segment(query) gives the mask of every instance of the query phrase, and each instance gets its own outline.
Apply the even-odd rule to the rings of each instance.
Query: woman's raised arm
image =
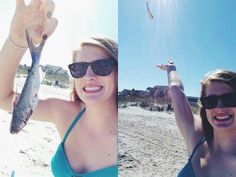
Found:
[[[191,153],[197,142],[202,138],[203,134],[201,128],[201,123],[200,119],[194,117],[188,100],[184,92],[184,88],[182,82],[179,77],[176,70],[176,67],[173,61],[169,60],[168,64],[162,65],[156,65],[162,70],[168,71],[167,72],[168,79],[169,85],[169,91],[176,120],[178,127],[186,142],[189,154],[190,153]]]
[[[53,32],[57,25],[57,20],[51,17],[54,9],[55,5],[53,1],[47,0],[33,0],[26,6],[24,0],[16,0],[16,7],[14,15],[11,23],[9,36],[7,38],[0,52],[0,83],[0,108],[8,111],[12,111],[12,101],[14,93],[13,88],[15,75],[18,68],[20,62],[24,54],[28,47],[25,34],[25,30],[29,31],[29,33],[35,44],[37,44],[42,41],[42,37],[45,33],[49,37]]]

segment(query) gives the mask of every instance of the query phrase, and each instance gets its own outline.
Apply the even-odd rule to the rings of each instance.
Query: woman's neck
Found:
[[[212,142],[212,144],[214,152],[220,155],[232,155],[236,156],[236,131],[232,131],[228,132],[214,132],[214,138]]]
[[[98,104],[86,105],[86,109],[85,114],[86,118],[86,122],[88,126],[88,128],[94,131],[102,133],[110,132],[111,133],[117,133],[118,117],[118,113],[117,106],[116,102],[112,101],[110,102],[102,103]]]

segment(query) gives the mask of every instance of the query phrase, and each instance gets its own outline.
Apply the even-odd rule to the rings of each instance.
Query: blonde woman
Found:
[[[189,156],[189,160],[180,172],[178,177],[236,177],[236,119],[236,72],[225,70],[216,70],[205,76],[201,83],[201,90],[200,101],[202,105],[200,113],[200,116],[193,115],[188,100],[184,93],[183,85],[177,74],[176,67],[173,61],[169,61],[167,65],[158,65],[159,68],[167,71],[169,83],[169,89],[177,124],[183,136],[186,143]]]

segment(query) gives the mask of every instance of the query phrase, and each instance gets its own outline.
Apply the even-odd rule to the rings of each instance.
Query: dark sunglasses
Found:
[[[200,100],[203,107],[203,108],[208,109],[212,109],[217,107],[218,100],[220,99],[224,105],[224,106],[229,107],[236,107],[236,93],[227,93],[219,96],[217,95],[212,95],[204,97],[201,97]]]
[[[70,72],[72,76],[72,77],[76,78],[80,78],[84,76],[85,76],[86,73],[89,66],[91,66],[92,71],[97,75],[100,76],[105,76],[109,75],[112,71],[117,62],[116,61],[115,59],[101,59],[91,62],[79,62],[73,63],[69,65],[68,65]]]

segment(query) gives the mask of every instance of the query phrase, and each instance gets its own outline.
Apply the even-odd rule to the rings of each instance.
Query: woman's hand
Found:
[[[169,59],[171,60],[168,60],[168,64],[166,64],[156,65],[156,67],[160,68],[162,70],[167,71],[169,69],[174,67],[175,69],[175,65],[173,61],[174,60]]]
[[[31,1],[28,6],[25,5],[25,1],[23,0],[16,0],[16,7],[14,16],[11,23],[9,38],[16,46],[23,47],[27,47],[27,43],[25,35],[25,30],[27,29],[35,44],[41,43],[42,37],[45,33],[48,37],[49,36],[53,33],[57,25],[57,19],[51,17],[53,13],[55,6],[54,2],[51,0],[31,0]]]

